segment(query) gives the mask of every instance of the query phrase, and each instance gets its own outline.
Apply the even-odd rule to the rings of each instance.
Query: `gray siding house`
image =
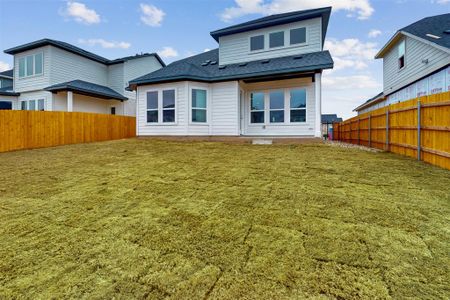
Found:
[[[383,60],[383,92],[354,109],[360,114],[394,103],[400,102],[422,96],[450,91],[450,14],[444,14],[425,18],[398,31],[380,51],[375,58]]]
[[[130,81],[130,88],[137,91],[137,134],[141,136],[171,135],[236,136],[282,136],[321,137],[321,70],[333,68],[333,61],[329,52],[322,50],[332,8],[324,8],[273,15],[211,32],[211,36],[218,42],[219,48],[174,62],[163,68]]]
[[[5,53],[14,55],[13,92],[16,96],[12,101],[12,109],[25,110],[69,111],[129,115],[134,116],[136,112],[136,94],[125,89],[128,85],[128,81],[138,76],[144,75],[149,70],[157,70],[166,65],[156,53],[125,57],[118,59],[110,60],[67,43],[49,39],[40,40],[5,50]]]

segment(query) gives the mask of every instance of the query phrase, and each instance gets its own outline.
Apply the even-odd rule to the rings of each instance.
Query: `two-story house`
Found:
[[[253,136],[294,136],[321,137],[321,70],[333,68],[333,61],[328,51],[322,51],[332,8],[324,8],[273,15],[211,32],[211,36],[218,42],[219,48],[174,62],[166,67],[130,81],[130,88],[137,91],[138,102],[137,117],[137,134],[141,136],[160,135],[179,135],[236,136],[240,135]]]
[[[418,97],[450,91],[450,14],[445,14],[425,18],[398,31],[379,52],[375,58],[383,60],[383,92],[365,102],[354,110],[361,114],[387,105],[404,101]]]
[[[67,43],[49,39],[44,39],[11,48],[3,51],[8,54],[14,55],[13,90],[16,98],[12,102],[12,108],[18,110],[34,110],[87,112],[108,114],[135,115],[136,109],[136,94],[127,90],[128,81],[132,79],[165,66],[160,57],[156,53],[132,56],[110,60]]]
[[[8,110],[12,109],[12,104],[17,98],[18,94],[13,92],[13,70],[11,69],[12,70],[8,70],[1,72],[0,73],[0,110]]]

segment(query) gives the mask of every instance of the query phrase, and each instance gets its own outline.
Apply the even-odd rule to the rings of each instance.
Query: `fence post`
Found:
[[[360,145],[360,118],[358,118],[358,145]]]
[[[368,143],[370,149],[371,146],[371,114],[369,114],[368,125]]]
[[[388,105],[386,112],[386,151],[389,151],[389,107]]]
[[[417,123],[418,121],[417,128],[417,140],[418,138],[417,145],[417,158],[420,162],[421,158],[421,104],[420,99],[419,97],[417,104],[417,109],[418,113],[417,116]]]

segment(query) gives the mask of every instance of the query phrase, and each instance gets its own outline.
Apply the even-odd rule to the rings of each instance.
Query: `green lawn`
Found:
[[[376,153],[319,144],[259,146],[246,144],[165,141],[132,139],[0,154],[0,298],[114,298],[232,299],[337,298],[343,299],[366,298],[403,298],[442,299],[450,297],[450,172],[389,153]]]

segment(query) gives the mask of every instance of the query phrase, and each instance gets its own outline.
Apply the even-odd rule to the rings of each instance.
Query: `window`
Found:
[[[402,69],[405,65],[405,42],[404,40],[399,44],[398,49],[398,63],[399,69]]]
[[[206,90],[198,89],[192,89],[192,122],[206,123],[207,121],[207,92]]]
[[[264,48],[264,35],[260,35],[258,36],[254,36],[250,38],[250,50],[252,51],[263,50]]]
[[[4,101],[0,100],[0,110],[11,110],[12,108],[12,102],[8,101]]]
[[[301,44],[306,43],[306,28],[297,28],[295,29],[291,29],[290,32],[290,45]]]
[[[264,117],[265,112],[265,108],[264,93],[260,92],[255,92],[257,93],[251,93],[251,104],[250,102],[251,108],[250,106],[251,115],[250,119],[251,123],[255,123],[255,124],[259,123],[263,123],[265,122]]]
[[[37,100],[37,110],[40,111],[44,111],[44,99],[41,99]]]
[[[294,89],[290,91],[290,122],[293,123],[302,122],[306,122],[306,90],[304,89]]]
[[[150,123],[158,123],[158,91],[150,91],[152,92],[147,92],[147,122]]]
[[[163,111],[162,113],[163,117],[163,122],[166,123],[171,123],[175,122],[175,90],[163,90],[163,103],[162,107]]]
[[[279,32],[271,33],[270,32],[269,39],[269,44],[270,48],[280,47],[284,46],[284,31]]]
[[[21,110],[27,110],[27,101],[21,101]]]
[[[34,100],[30,100],[28,106],[28,110],[36,110],[36,101]]]
[[[111,115],[116,115],[116,107],[111,107]]]
[[[281,91],[273,91],[269,93],[270,105],[270,123],[283,123],[284,121],[284,90],[279,90]]]
[[[38,53],[38,54],[26,56],[26,57],[19,58],[19,77],[25,77],[42,74],[43,72],[43,53]]]

